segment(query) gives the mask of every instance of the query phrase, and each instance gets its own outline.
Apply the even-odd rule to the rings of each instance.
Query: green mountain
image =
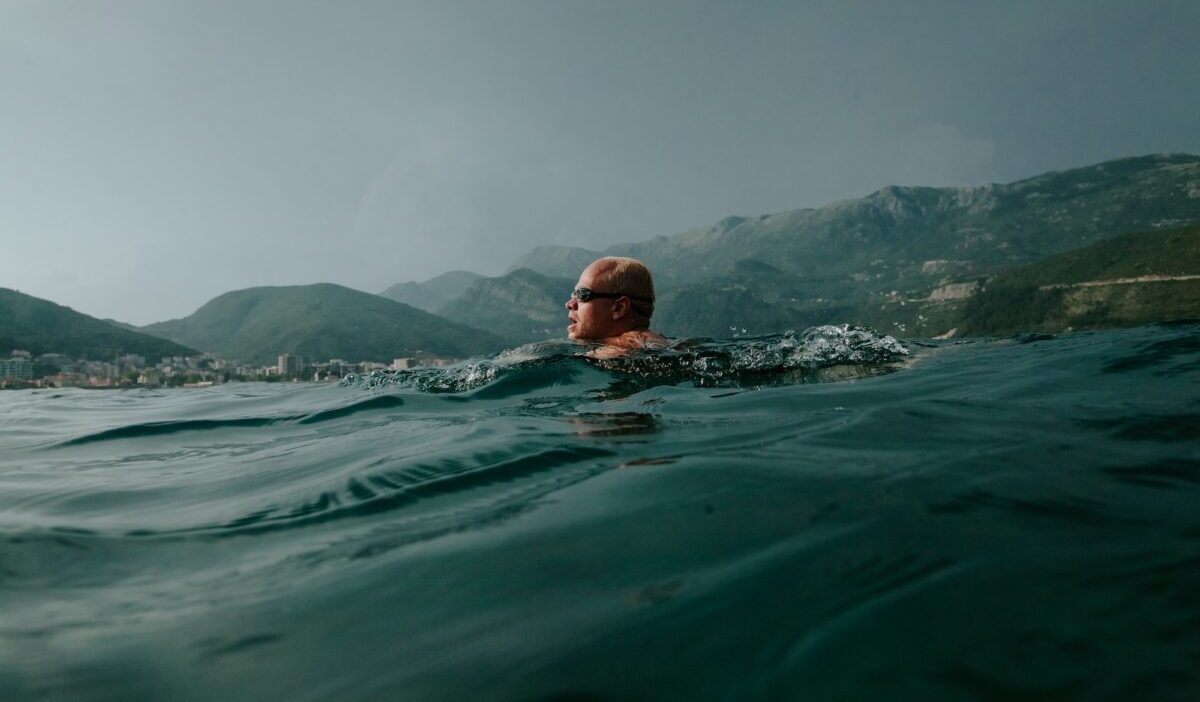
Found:
[[[113,325],[120,328],[141,333],[142,332],[141,328],[135,325],[111,318],[104,318],[102,321]]]
[[[765,262],[742,258],[721,274],[700,282],[674,286],[660,286],[653,325],[656,330],[673,337],[696,336],[719,338],[797,330],[824,323],[849,321],[852,317],[853,307],[820,297],[806,297],[809,284]]]
[[[72,358],[109,361],[120,355],[135,354],[156,361],[163,356],[192,355],[198,353],[191,348],[147,334],[122,328],[110,323],[75,311],[67,307],[6,288],[0,288],[0,352],[6,356],[11,349],[24,349],[36,356],[45,353],[60,353]]]
[[[1058,332],[1064,330],[1132,326],[1157,321],[1200,316],[1200,225],[1181,228],[1126,235],[1000,273],[983,283],[979,292],[964,300],[956,329],[962,335],[1006,335],[1026,331]]]
[[[481,275],[466,271],[452,271],[422,282],[407,282],[395,284],[378,294],[382,296],[428,312],[433,312],[464,293],[477,281],[483,278]]]
[[[419,351],[435,355],[461,358],[502,349],[505,343],[489,333],[467,327],[389,299],[337,285],[325,283],[301,286],[261,287],[230,292],[214,298],[188,317],[145,326],[145,332],[246,362],[270,363],[285,352],[311,361],[338,358],[354,361],[390,362],[395,357],[411,356]]]
[[[970,273],[1029,262],[1124,233],[1200,221],[1200,155],[1166,155],[1123,159],[1004,184],[965,188],[887,187],[864,198],[839,202],[817,209],[804,209],[754,217],[729,217],[712,226],[644,242],[608,247],[602,254],[635,256],[651,266],[659,283],[671,285],[700,281],[725,274],[733,262],[747,258],[765,261],[786,273],[821,280],[847,279],[849,290],[908,288],[936,282],[949,273]],[[573,278],[596,252],[541,246],[521,259],[525,266],[545,275]]]
[[[465,325],[490,331],[516,344],[565,337],[567,323],[565,305],[576,278],[551,278],[527,269],[518,269],[500,277],[479,279],[467,292],[438,310],[440,315]]]
[[[955,316],[932,320],[907,301],[964,293],[952,286],[1131,232],[1200,222],[1200,156],[1164,155],[1123,159],[1009,183],[967,188],[887,187],[862,199],[841,201],[828,206],[753,217],[729,217],[711,226],[639,243],[617,245],[599,252],[561,247],[538,247],[517,261],[543,275],[574,279],[587,262],[600,255],[632,255],[652,267],[661,298],[655,324],[671,335],[730,335],[730,327],[761,334],[822,322],[861,322],[887,329],[919,322],[929,331]],[[931,314],[947,314],[951,306],[939,305]]]

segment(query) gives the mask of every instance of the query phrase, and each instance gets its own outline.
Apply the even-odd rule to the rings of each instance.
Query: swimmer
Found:
[[[654,311],[655,293],[650,271],[643,263],[633,258],[619,257],[606,257],[594,261],[581,274],[575,289],[566,303],[568,314],[568,338],[575,340],[597,342],[604,346],[590,354],[601,358],[619,356],[633,349],[667,347],[667,338],[648,328]]]

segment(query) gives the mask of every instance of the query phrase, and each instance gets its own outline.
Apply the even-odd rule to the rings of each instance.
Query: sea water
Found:
[[[0,700],[773,700],[777,699],[1200,700],[1200,324],[1186,322],[1116,331],[966,342],[899,341],[846,327],[827,327],[796,335],[680,344],[673,350],[594,360],[580,346],[542,343],[453,367],[359,376],[338,385],[233,384],[193,390],[33,390],[0,393]]]

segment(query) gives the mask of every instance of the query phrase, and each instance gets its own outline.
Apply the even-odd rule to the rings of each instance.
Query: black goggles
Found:
[[[606,293],[593,291],[588,288],[581,287],[572,291],[571,297],[580,302],[587,302],[593,299],[599,298],[610,299],[618,299],[625,296],[631,300],[645,303],[652,304],[653,300],[648,298],[620,293]]]

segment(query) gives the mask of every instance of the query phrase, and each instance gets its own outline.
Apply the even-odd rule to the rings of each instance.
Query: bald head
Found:
[[[565,305],[568,311],[568,336],[573,339],[595,340],[600,339],[611,339],[633,332],[645,332],[649,327],[650,319],[653,314],[655,294],[651,273],[645,265],[635,259],[623,257],[606,257],[594,261],[582,273],[575,288],[591,291],[587,296],[572,295]]]
[[[655,291],[651,273],[647,266],[637,259],[626,257],[604,257],[593,262],[588,268],[593,274],[598,290],[609,292],[616,292],[650,301],[631,300],[632,311],[648,323],[654,312]]]

